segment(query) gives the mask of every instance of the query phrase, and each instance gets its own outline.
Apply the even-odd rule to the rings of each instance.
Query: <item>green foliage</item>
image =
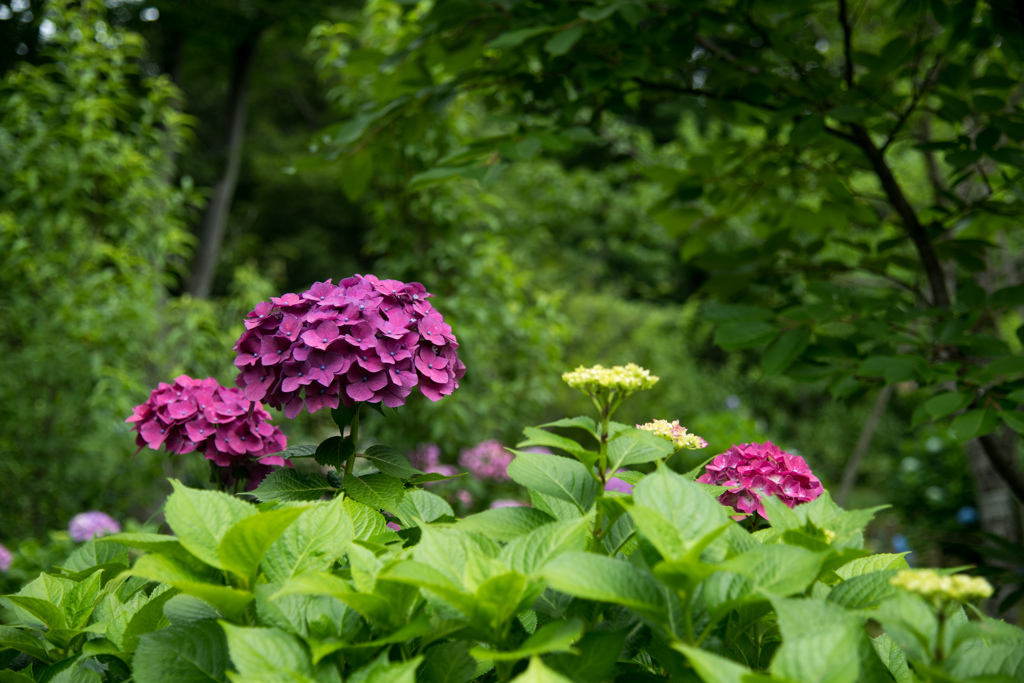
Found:
[[[178,110],[180,94],[168,78],[144,76],[139,69],[145,46],[140,35],[104,24],[106,9],[97,1],[70,7],[54,2],[39,10],[56,26],[39,65],[22,62],[4,73],[0,82],[0,194],[3,198],[0,227],[0,314],[6,322],[0,337],[0,370],[7,378],[0,389],[0,489],[9,539],[64,525],[72,515],[90,507],[122,510],[151,503],[163,466],[157,458],[140,457],[127,478],[123,466],[131,454],[131,442],[123,421],[154,386],[184,371],[196,375],[219,373],[230,332],[217,305],[169,296],[180,262],[189,253],[188,212],[201,200],[188,179],[174,181],[173,159],[187,141],[192,120]]]

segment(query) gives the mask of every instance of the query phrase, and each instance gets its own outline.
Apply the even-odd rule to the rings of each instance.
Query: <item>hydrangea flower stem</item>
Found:
[[[355,415],[350,426],[350,432],[349,437],[352,441],[353,449],[348,458],[345,469],[345,475],[347,476],[353,472],[355,459],[357,451],[360,412],[361,404],[357,404]]]

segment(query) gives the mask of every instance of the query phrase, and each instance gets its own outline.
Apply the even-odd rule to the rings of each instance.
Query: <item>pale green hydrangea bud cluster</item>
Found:
[[[629,395],[638,391],[651,388],[659,379],[647,370],[633,363],[622,366],[615,366],[607,369],[601,365],[596,365],[589,368],[581,366],[570,372],[563,373],[562,378],[571,387],[579,389],[585,393],[593,395],[606,391],[618,391],[625,395]]]
[[[693,450],[704,448],[708,445],[706,440],[695,434],[691,433],[676,420],[669,422],[663,419],[657,419],[642,425],[637,423],[637,429],[644,430],[671,442],[677,450],[685,448]]]
[[[942,575],[931,569],[919,569],[917,570],[902,570],[889,581],[892,585],[916,594],[937,605],[952,601],[967,602],[990,597],[993,592],[992,586],[983,578],[964,575]]]

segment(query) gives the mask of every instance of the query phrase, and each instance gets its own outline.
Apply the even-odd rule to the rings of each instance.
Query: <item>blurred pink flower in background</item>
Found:
[[[106,513],[99,511],[89,511],[74,516],[69,523],[68,532],[70,537],[77,542],[84,542],[96,537],[118,533],[122,530],[120,524]]]

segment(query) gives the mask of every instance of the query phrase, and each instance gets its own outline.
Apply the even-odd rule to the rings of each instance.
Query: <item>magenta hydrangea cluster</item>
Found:
[[[118,533],[122,530],[120,524],[106,513],[99,511],[88,511],[74,516],[69,523],[68,532],[71,539],[77,542],[84,542],[96,537]]]
[[[213,377],[200,380],[181,375],[172,384],[160,383],[146,402],[133,408],[133,415],[126,420],[137,432],[136,442],[140,449],[147,446],[155,450],[162,448],[178,455],[202,450],[206,458],[225,470],[221,475],[232,480],[239,478],[258,483],[274,466],[292,465],[278,454],[287,447],[286,437],[280,429],[270,424],[271,415],[258,404],[247,400],[241,389],[221,386]]]
[[[302,294],[289,293],[259,304],[245,319],[246,330],[235,345],[235,365],[241,370],[236,382],[250,401],[264,400],[293,419],[304,407],[311,413],[326,407],[330,408],[362,402],[381,403],[389,407],[402,406],[414,387],[433,402],[453,392],[466,371],[457,354],[458,343],[449,326],[427,300],[431,296],[421,284],[379,279],[372,275],[354,275],[335,285],[330,281],[318,282]]]
[[[696,481],[730,488],[717,499],[741,513],[757,513],[767,518],[762,501],[764,495],[776,496],[791,508],[818,498],[823,493],[823,486],[810,470],[803,458],[789,453],[769,441],[762,444],[754,443],[735,445],[725,452],[715,457],[706,467],[706,472]]]
[[[512,453],[504,448],[499,441],[493,439],[484,441],[477,445],[461,451],[458,460],[460,466],[466,470],[474,477],[481,480],[504,481],[511,481],[507,471],[508,467],[514,457]]]

